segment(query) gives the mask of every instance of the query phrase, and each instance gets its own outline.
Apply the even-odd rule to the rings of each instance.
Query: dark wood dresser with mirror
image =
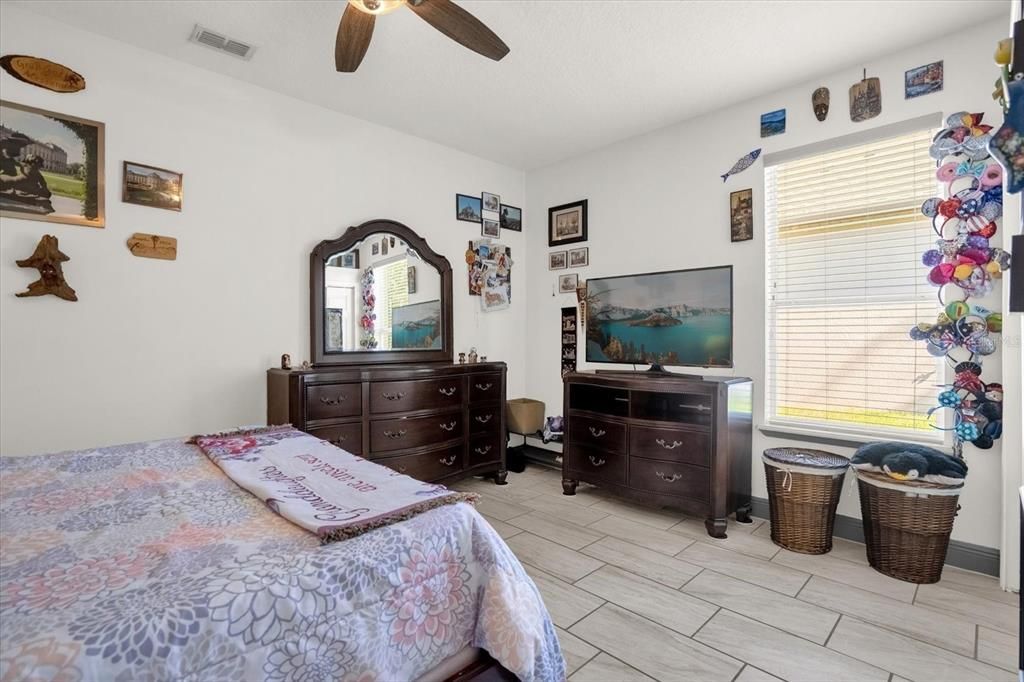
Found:
[[[492,475],[500,485],[507,479],[505,430],[506,368],[503,362],[452,364],[452,269],[447,259],[436,253],[412,229],[393,221],[375,220],[350,229],[340,238],[319,243],[310,256],[311,352],[314,361],[312,369],[269,369],[267,375],[267,423],[287,423],[349,451],[426,482],[451,482],[467,475]]]
[[[749,522],[752,436],[752,383],[749,378],[723,377],[697,377],[667,373],[615,372],[586,373],[578,372],[564,376],[564,412],[566,420],[563,450],[563,489],[565,495],[573,495],[579,482],[587,482],[636,501],[679,508],[704,518],[709,536],[726,538],[727,517],[735,511],[738,522]]]

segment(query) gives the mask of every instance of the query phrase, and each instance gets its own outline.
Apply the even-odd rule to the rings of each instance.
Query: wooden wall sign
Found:
[[[177,240],[174,238],[143,233],[134,233],[127,241],[127,245],[132,254],[138,257],[152,258],[170,260],[176,260],[177,250]]]
[[[65,93],[77,92],[84,89],[86,85],[84,77],[67,67],[63,65],[41,58],[24,55],[6,55],[0,58],[0,67],[18,80],[46,89],[56,92]]]
[[[62,263],[71,259],[59,250],[57,237],[44,234],[31,257],[15,261],[18,266],[39,269],[40,278],[28,285],[27,291],[16,293],[16,297],[28,297],[52,294],[65,300],[78,301],[75,291],[66,283],[62,270]]]

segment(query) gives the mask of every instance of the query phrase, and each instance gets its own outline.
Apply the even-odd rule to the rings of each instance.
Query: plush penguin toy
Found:
[[[950,456],[931,448],[911,443],[889,442],[877,442],[863,445],[856,452],[851,460],[851,465],[857,469],[885,474],[896,481],[907,481],[918,480],[947,485],[961,485],[967,474],[967,464],[962,460]]]

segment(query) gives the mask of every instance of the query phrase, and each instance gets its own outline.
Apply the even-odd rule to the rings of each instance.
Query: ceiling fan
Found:
[[[372,35],[376,17],[393,11],[405,5],[432,26],[456,42],[488,58],[499,61],[509,52],[508,46],[493,32],[468,12],[449,0],[348,0],[338,28],[335,49],[336,71],[350,73],[356,71],[367,51]]]

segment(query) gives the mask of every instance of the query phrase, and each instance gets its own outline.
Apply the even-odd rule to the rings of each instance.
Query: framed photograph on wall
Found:
[[[522,213],[521,209],[513,206],[501,204],[500,219],[501,228],[519,232],[522,232]]]
[[[587,232],[587,199],[549,208],[549,246],[559,246],[586,241],[588,237]]]
[[[177,172],[124,160],[122,180],[122,202],[171,210],[180,212],[182,208],[183,188],[183,175]]]
[[[549,270],[567,269],[567,251],[558,251],[549,253]]]
[[[4,164],[0,174],[6,177],[0,197],[0,216],[101,228],[105,227],[104,192],[104,148],[105,125],[99,122],[0,100],[0,145]]]
[[[407,293],[412,294],[417,293],[417,287],[416,266],[408,266],[407,273]]]
[[[730,230],[732,242],[739,242],[751,240],[753,236],[752,189],[745,189],[730,193]]]
[[[359,251],[353,250],[348,252],[341,254],[340,261],[341,262],[340,267],[355,269],[359,269]]]
[[[578,274],[574,273],[572,274],[560,275],[558,281],[559,293],[574,293],[578,285]]]
[[[482,231],[481,229],[482,236],[494,238],[500,238],[500,225],[498,221],[485,218],[482,221]]]
[[[457,220],[477,223],[481,222],[481,216],[482,206],[480,197],[458,194],[456,194],[456,216]]]
[[[940,60],[926,65],[913,68],[905,72],[905,99],[911,99],[943,90],[944,78],[944,62]]]
[[[498,213],[501,203],[500,197],[499,195],[487,192],[482,192],[481,196],[482,210]]]
[[[582,247],[568,250],[568,267],[572,268],[581,267],[585,267],[589,265],[589,247]]]

